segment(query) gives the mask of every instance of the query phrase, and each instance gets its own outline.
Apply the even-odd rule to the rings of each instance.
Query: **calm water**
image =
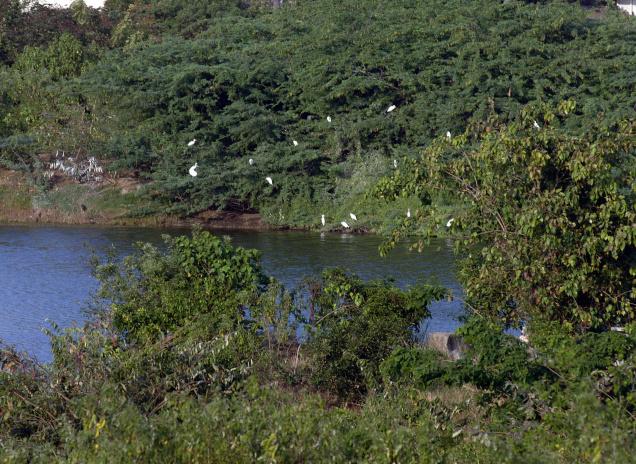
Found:
[[[185,234],[185,230],[169,230],[129,228],[0,226],[0,339],[34,355],[42,361],[50,360],[49,339],[41,330],[48,326],[47,319],[64,328],[80,323],[86,317],[83,311],[92,291],[96,289],[97,283],[91,276],[88,262],[92,250],[103,251],[114,246],[120,255],[128,254],[136,241],[146,241],[156,244],[162,244],[162,234]],[[386,259],[379,256],[378,249],[381,239],[373,236],[363,236],[285,232],[233,232],[216,232],[231,236],[234,244],[261,250],[264,270],[290,288],[296,286],[304,276],[316,274],[326,267],[341,266],[356,273],[365,279],[393,277],[399,287],[405,287],[419,280],[435,276],[440,283],[453,291],[453,295],[461,295],[461,288],[455,277],[452,252],[449,244],[441,240],[434,243],[422,253],[410,252],[405,247],[394,250]],[[458,326],[457,318],[463,310],[459,301],[436,302],[431,309],[433,317],[425,323],[424,331],[451,331]]]

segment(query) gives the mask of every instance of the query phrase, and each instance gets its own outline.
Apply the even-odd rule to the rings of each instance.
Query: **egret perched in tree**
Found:
[[[534,120],[533,123],[533,127],[538,130],[540,129],[540,126],[536,120]]]
[[[331,123],[332,122],[332,118],[329,116],[327,116],[327,122]]]
[[[196,139],[191,140],[188,144],[188,148],[189,147],[193,146],[196,142]]]
[[[350,216],[352,220],[353,219],[355,221],[357,221],[357,219],[356,215],[350,212]]]
[[[273,181],[271,177],[267,176],[269,177],[266,177],[266,181],[271,185],[273,185]]]
[[[254,163],[254,161],[251,157],[248,161],[250,165],[253,165]]]
[[[410,209],[411,208],[407,209],[407,218],[410,218],[411,217],[411,213]]]
[[[192,177],[196,177],[198,174],[196,170],[198,166],[198,162],[197,164],[196,161],[194,165],[190,167],[189,172],[189,173]]]
[[[446,133],[446,137],[450,140],[452,136],[450,131],[447,131]]]
[[[398,166],[398,163],[396,159],[394,159],[393,162],[393,166],[396,170]]]
[[[446,225],[446,227],[451,227],[452,224],[455,219],[453,218],[449,219],[449,220]]]
[[[350,227],[347,222],[343,221],[342,220],[341,224],[343,227],[348,228]]]
[[[325,215],[323,213],[321,216],[321,223],[323,227],[324,227],[326,223],[325,219]]]
[[[387,108],[386,112],[389,113],[395,110],[396,109],[396,105],[392,105]]]
[[[293,144],[294,146],[298,146],[298,142],[295,140],[293,140]]]

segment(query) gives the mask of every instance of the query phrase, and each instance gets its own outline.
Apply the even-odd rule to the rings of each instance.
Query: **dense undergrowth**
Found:
[[[418,1],[293,1],[275,9],[265,7],[268,2],[158,0],[154,1],[108,1],[101,12],[78,5],[53,13],[41,7],[20,12],[20,0],[3,0],[6,8],[0,32],[0,159],[4,165],[28,172],[43,191],[54,187],[43,181],[42,155],[61,151],[78,158],[96,156],[114,172],[151,181],[143,193],[153,203],[135,212],[191,215],[212,208],[260,212],[267,223],[320,228],[320,214],[326,214],[327,228],[337,228],[352,210],[358,217],[355,229],[383,228],[395,222],[395,210],[365,194],[397,164],[448,131],[455,135],[495,114],[507,121],[516,120],[525,105],[532,102],[556,103],[573,97],[579,104],[563,128],[576,134],[632,116],[635,101],[636,29],[634,20],[610,8],[600,19],[590,19],[579,5],[562,2]],[[421,197],[403,197],[401,210],[420,206]],[[200,175],[192,179],[186,172],[197,161]],[[437,205],[448,205],[449,198],[435,195]],[[398,106],[392,113],[385,112],[390,105]],[[273,187],[264,180],[271,175]],[[191,138],[198,142],[188,149]]]
[[[53,363],[43,366],[6,348],[2,352],[3,369],[0,375],[0,451],[5,462],[378,462],[630,462],[635,451],[633,438],[636,408],[636,332],[632,324],[623,332],[568,334],[556,323],[538,321],[530,326],[532,349],[503,331],[499,324],[475,316],[459,331],[469,347],[463,358],[455,362],[415,342],[412,329],[427,313],[429,302],[446,296],[445,289],[426,284],[402,291],[384,282],[364,282],[340,269],[328,270],[309,284],[310,292],[289,292],[262,274],[256,252],[234,247],[206,232],[195,231],[194,236],[169,239],[166,253],[144,244],[122,262],[96,262],[95,273],[102,282],[94,319],[83,328],[52,331]]]

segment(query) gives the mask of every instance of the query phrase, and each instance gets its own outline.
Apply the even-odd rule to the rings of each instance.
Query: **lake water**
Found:
[[[0,226],[0,339],[35,356],[43,362],[49,361],[51,356],[48,337],[42,332],[42,327],[50,327],[46,320],[52,320],[61,327],[69,327],[82,322],[86,316],[84,310],[97,283],[90,273],[89,259],[93,249],[100,253],[113,246],[119,255],[130,254],[135,242],[144,241],[159,245],[163,243],[162,234],[186,234],[187,230],[174,230],[119,227],[92,227]],[[398,248],[382,259],[377,251],[382,238],[372,236],[306,233],[300,232],[256,232],[222,231],[215,234],[230,236],[235,245],[261,250],[264,269],[268,275],[274,276],[289,288],[295,287],[305,276],[318,274],[323,268],[338,266],[351,270],[365,279],[393,277],[398,286],[405,287],[419,280],[435,277],[440,284],[452,290],[453,294],[461,297],[461,287],[455,278],[453,254],[450,244],[443,240],[435,241],[421,253],[409,252],[406,246]],[[423,331],[453,331],[459,324],[457,319],[462,313],[462,305],[458,300],[435,302],[431,308],[432,318],[424,323]]]

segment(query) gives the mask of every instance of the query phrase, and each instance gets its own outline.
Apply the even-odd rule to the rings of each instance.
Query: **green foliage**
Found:
[[[636,243],[634,183],[636,170],[634,122],[625,122],[577,136],[565,134],[560,128],[568,124],[574,105],[569,101],[561,104],[557,111],[526,109],[517,122],[501,127],[495,122],[483,132],[467,133],[450,141],[440,139],[424,152],[420,160],[413,162],[409,171],[397,174],[379,187],[378,194],[387,198],[442,190],[455,197],[461,205],[449,230],[460,246],[461,273],[470,304],[479,311],[512,323],[534,315],[567,323],[569,329],[601,328],[632,321],[635,315],[636,285]],[[447,219],[433,210],[428,233],[435,233],[435,226],[443,226]],[[425,222],[423,213],[412,223],[404,223],[395,233],[393,241],[408,231],[411,225]],[[534,120],[539,121],[539,129],[534,128]]]
[[[309,327],[308,347],[314,383],[346,399],[359,399],[370,389],[375,388],[380,382],[379,364],[397,346],[410,346],[413,342],[413,330],[429,313],[427,308],[430,303],[446,296],[444,288],[432,285],[415,286],[407,291],[400,290],[384,282],[364,283],[355,276],[349,275],[339,269],[324,271],[314,302],[314,320]]]
[[[432,285],[403,291],[382,282],[365,283],[339,270],[326,271],[307,298],[314,311],[307,322],[301,321],[300,301],[272,280],[266,288],[259,286],[258,268],[245,251],[198,231],[190,238],[172,239],[165,253],[145,247],[121,265],[107,262],[97,269],[103,285],[104,310],[82,328],[50,331],[54,362],[44,367],[9,349],[0,349],[0,457],[8,462],[93,461],[178,462],[405,462],[510,463],[629,462],[634,452],[634,430],[636,345],[633,326],[624,333],[589,333],[576,338],[558,329],[555,323],[532,323],[529,333],[534,346],[530,349],[486,319],[468,321],[461,333],[470,346],[465,358],[454,362],[413,344],[411,329],[426,312],[427,304],[445,293]],[[145,336],[132,339],[130,330],[113,324],[122,303],[141,300],[149,281],[168,292],[178,291],[178,282],[215,282],[232,294],[247,290],[246,310],[237,321],[236,305],[222,305],[203,312],[195,291],[189,317],[174,322],[168,335],[155,334],[157,320],[149,321],[150,331],[135,330]],[[219,275],[227,262],[238,259],[237,273]],[[336,385],[346,389],[338,399]],[[295,372],[286,379],[280,372]]]
[[[433,350],[418,348],[397,348],[381,363],[380,370],[385,383],[395,382],[403,384],[407,384],[414,385],[420,388],[426,388],[432,385],[446,374],[446,371],[441,354]]]
[[[155,0],[151,1],[111,1],[101,13],[78,4],[71,9],[52,12],[42,6],[21,14],[16,2],[8,1],[6,20],[12,67],[0,95],[1,137],[28,133],[37,143],[21,148],[30,167],[36,155],[61,150],[76,156],[95,155],[113,169],[155,181],[145,192],[154,206],[143,211],[189,215],[210,209],[260,212],[269,224],[318,227],[320,214],[326,214],[329,228],[338,228],[344,212],[356,209],[361,219],[358,230],[381,229],[405,214],[391,215],[387,206],[365,196],[365,190],[393,167],[393,159],[399,159],[398,170],[406,169],[411,154],[448,130],[455,134],[496,114],[503,120],[514,119],[528,102],[553,102],[575,97],[579,104],[564,128],[582,134],[601,121],[611,123],[632,114],[636,93],[631,75],[634,64],[636,37],[633,21],[611,11],[593,22],[579,6],[560,3],[429,1],[364,2],[324,0],[292,3],[276,9],[262,7],[269,2]],[[45,24],[29,41],[13,33],[28,19],[29,24]],[[405,206],[414,210],[428,202],[445,203],[447,198],[413,196]],[[114,49],[104,54],[105,35],[116,21],[109,39]],[[198,161],[199,177],[190,179],[186,169]],[[194,137],[199,142],[192,148],[185,146]],[[274,187],[265,183],[265,176],[273,177]],[[398,105],[394,112],[384,112],[390,104]]]
[[[80,75],[82,67],[86,59],[85,55],[86,53],[80,41],[69,34],[63,34],[55,40],[46,48],[27,47],[18,57],[13,67],[23,76],[33,72],[47,71],[53,80],[66,79],[76,77]]]
[[[112,162],[113,169],[126,169],[155,182],[147,191],[157,210],[186,215],[213,208],[262,212],[266,221],[280,225],[317,226],[320,214],[326,214],[331,228],[338,227],[343,211],[360,208],[360,229],[377,229],[388,212],[386,206],[366,198],[361,190],[390,169],[397,158],[400,170],[407,167],[409,154],[448,130],[456,134],[496,113],[504,120],[514,119],[528,102],[554,102],[574,97],[579,103],[564,128],[578,134],[596,125],[597,119],[611,123],[630,114],[635,103],[632,74],[636,46],[633,21],[610,11],[602,20],[590,21],[578,6],[552,2],[535,6],[520,2],[422,2],[417,0],[350,2],[297,2],[275,10],[233,1],[206,2],[175,0],[112,2],[106,11],[119,21],[112,35],[115,50],[101,56],[98,65],[83,69],[79,81],[69,81],[81,109],[55,98],[33,97],[57,104],[54,109],[18,103],[27,96],[16,97],[10,105],[27,106],[28,112],[13,112],[15,131],[49,134],[45,148],[87,152]],[[60,114],[57,131],[42,126],[43,114]],[[63,136],[79,123],[72,118],[79,113],[90,130],[75,130],[74,137]],[[201,173],[195,180],[187,176],[187,167],[198,161]],[[412,196],[412,210],[432,199]],[[273,188],[264,181],[266,175],[275,179]],[[384,112],[391,103],[398,106],[393,113]],[[194,137],[198,142],[193,148],[185,146]]]
[[[502,326],[481,318],[470,318],[458,331],[470,348],[468,355],[459,362],[459,369],[465,371],[458,374],[458,380],[472,383],[483,388],[503,390],[509,383],[524,386],[538,380],[545,374],[545,370],[530,359],[527,346],[516,338],[504,333]]]
[[[1,0],[0,5],[0,64],[12,64],[16,58],[27,47],[41,47],[46,46],[57,39],[60,35],[69,34],[81,41],[86,46],[93,44],[103,45],[107,43],[112,24],[108,18],[99,10],[84,7],[83,15],[76,15],[77,9],[54,8],[49,5],[31,0]]]
[[[205,231],[195,231],[192,238],[180,237],[168,240],[169,253],[164,255],[148,244],[142,245],[137,254],[127,258],[121,267],[114,263],[102,264],[96,268],[96,275],[104,282],[101,295],[113,301],[112,309],[115,326],[133,340],[141,342],[152,340],[175,330],[202,314],[212,314],[208,323],[229,328],[235,327],[244,317],[243,306],[264,282],[256,251],[232,247],[227,239],[220,239]]]
[[[528,353],[528,347],[517,339],[503,332],[502,327],[481,318],[471,318],[457,331],[469,348],[461,359],[453,363],[443,360],[440,354],[427,348],[396,349],[384,362],[381,367],[384,379],[389,382],[405,383],[424,388],[436,385],[456,385],[471,384],[483,389],[497,392],[501,394],[509,394],[511,386],[515,388],[526,388],[533,383],[545,378],[547,370],[535,361]]]

